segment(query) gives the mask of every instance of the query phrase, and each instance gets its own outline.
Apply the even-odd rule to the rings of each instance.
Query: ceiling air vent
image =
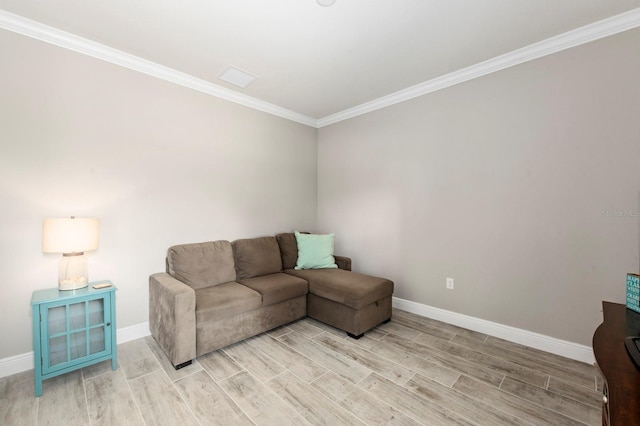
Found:
[[[248,73],[233,66],[229,66],[217,77],[222,80],[235,85],[242,88],[246,88],[251,82],[255,80],[256,76]]]

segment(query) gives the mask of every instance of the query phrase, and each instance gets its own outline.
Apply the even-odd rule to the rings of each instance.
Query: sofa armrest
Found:
[[[347,257],[334,255],[335,261],[339,269],[348,270],[346,271],[351,271],[352,265],[351,258]]]
[[[149,323],[151,334],[162,348],[174,366],[196,358],[196,343],[195,290],[166,273],[158,273],[149,276]]]

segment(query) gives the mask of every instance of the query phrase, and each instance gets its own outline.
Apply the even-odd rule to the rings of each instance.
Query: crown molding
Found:
[[[316,128],[327,126],[440,90],[554,53],[635,28],[640,27],[640,7],[627,12],[593,23],[453,72],[322,118],[316,119],[234,91],[162,65],[141,58],[0,9],[0,28],[14,32],[136,71],[213,96],[273,115]]]
[[[312,127],[317,127],[317,120],[299,113],[278,106],[240,93],[159,64],[75,35],[0,9],[0,27],[7,30],[111,63],[136,71],[185,87],[241,105]]]
[[[479,63],[424,82],[343,111],[318,119],[316,127],[320,128],[387,107],[492,73],[573,47],[629,30],[640,26],[640,7],[632,10],[570,31],[490,59]]]

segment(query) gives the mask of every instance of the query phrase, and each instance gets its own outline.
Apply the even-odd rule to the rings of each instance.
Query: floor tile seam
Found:
[[[204,368],[202,365],[198,363],[200,367],[200,369],[195,369],[191,372],[181,377],[177,378],[173,381],[166,371],[162,368],[163,372],[164,370],[171,383],[175,383],[186,378],[190,377],[199,372],[204,370]],[[192,361],[196,362],[198,361],[194,360]]]
[[[175,382],[169,379],[171,384],[171,385],[180,398],[191,415],[198,425],[202,426],[202,424],[199,419],[195,412],[193,410],[191,406],[185,398],[185,397],[177,386]],[[189,377],[193,374],[188,375],[183,378]]]
[[[451,342],[452,345],[458,346],[471,351],[481,356],[481,360],[476,358],[471,359],[465,356],[458,355],[438,348],[429,348],[435,350],[453,357],[473,363],[485,369],[498,372],[500,374],[510,375],[509,371],[522,370],[523,375],[532,374],[536,375],[540,372],[532,368],[522,366],[514,362],[470,348],[457,343]],[[426,344],[419,342],[416,343],[426,346]],[[494,360],[499,362],[488,363]],[[547,372],[542,374],[548,376]],[[516,367],[510,369],[507,367]],[[488,357],[488,359],[484,359],[484,357]],[[502,363],[506,365],[499,365]]]
[[[570,414],[565,412],[562,412],[537,402],[532,399],[521,396],[509,391],[505,389],[500,388],[500,392],[501,391],[513,397],[515,397],[525,401],[536,406],[555,413],[568,418],[576,421],[582,424],[585,424],[585,422],[581,420],[576,418]],[[582,403],[583,402],[572,400],[586,407],[583,408],[595,408]],[[567,398],[560,395],[553,393],[563,398]],[[570,397],[566,399],[571,399]]]
[[[247,371],[240,365],[237,366],[241,369],[225,377],[219,379],[215,379],[210,371],[203,365],[203,370],[213,379],[215,383],[219,383],[243,371]]]
[[[453,367],[448,365],[440,360],[437,356],[444,356],[445,354],[437,354],[433,356],[429,356],[427,357],[408,352],[407,353],[408,355],[433,364],[440,368],[456,373],[460,374],[461,373],[458,367]],[[494,375],[492,371],[485,371],[485,368],[477,365],[473,365],[470,367],[476,367],[488,374]],[[472,364],[470,361],[464,360],[460,358],[465,364]],[[400,350],[404,350],[403,348],[399,347]],[[394,343],[387,343],[392,345]]]
[[[579,420],[573,418],[564,413],[562,413],[536,403],[528,399],[511,393],[505,390],[499,388],[496,390],[510,398],[514,398],[518,401],[523,401],[527,404],[533,405],[535,407],[542,407],[545,411],[550,411],[562,417],[573,420],[580,424],[580,425],[584,425],[585,423]],[[529,424],[535,425],[540,423],[532,423],[527,420],[523,419],[518,415],[509,412],[503,409],[498,406],[493,407],[503,412],[509,414]],[[510,404],[506,404],[511,406],[518,411],[524,411],[520,408],[516,407]],[[472,396],[472,398],[477,399],[477,398]]]
[[[289,334],[294,331],[290,329],[288,331],[284,333],[277,336],[270,335],[268,331],[265,333],[267,334],[271,337],[275,339],[280,339],[280,338]]]
[[[125,372],[125,378],[128,380],[134,380],[138,378],[146,376],[157,371],[158,369],[164,371],[161,364],[155,356],[144,340],[142,338],[142,341],[147,349],[150,353],[156,365],[156,369],[143,374],[134,378],[129,378],[124,370],[126,369],[127,362],[121,363],[123,362],[119,361],[119,368],[123,369],[123,372]],[[132,360],[132,364],[139,359],[144,359],[144,357],[140,356],[142,357],[137,357]]]
[[[538,362],[543,365],[553,367],[565,369],[577,374],[590,376],[593,373],[582,371],[583,367],[576,367],[573,363],[578,363],[581,365],[588,366],[591,364],[584,363],[557,355],[541,350],[520,344],[521,348],[508,347],[499,344],[500,339],[494,336],[487,336],[490,338],[498,339],[498,345],[493,345],[500,349],[502,349],[510,352],[518,356],[524,356],[532,358],[532,362]],[[515,345],[520,345],[516,343],[507,341],[509,343]],[[564,362],[568,365],[558,365]],[[488,344],[492,344],[491,342],[487,342]],[[593,374],[597,373],[595,370]]]
[[[222,389],[221,385],[220,387],[219,385],[219,381],[216,380],[207,369],[203,366],[202,372],[203,370],[204,372],[213,382],[214,383],[220,388]],[[225,379],[220,380],[221,381]],[[229,377],[231,377],[230,375]]]
[[[269,359],[275,363],[277,365],[283,369],[283,372],[288,370],[287,366],[283,364],[274,358],[270,355],[259,348],[253,345],[249,342],[247,341],[246,343],[251,346],[254,350],[258,351],[258,355],[262,354],[265,357]],[[240,365],[241,365],[240,361],[234,358],[230,355],[229,356],[235,361]],[[242,366],[246,370],[248,370],[246,366]],[[276,376],[281,374],[282,373],[277,373]]]
[[[533,354],[528,354],[524,357],[519,352],[493,345],[489,342],[484,342],[483,345],[490,346],[515,358],[519,358],[519,361],[512,361],[500,356],[500,355],[490,352],[484,352],[488,355],[505,359],[505,360],[529,369],[538,370],[545,374],[553,376],[554,375],[553,370],[560,370],[562,367],[549,361],[541,360],[535,356],[529,356]],[[574,375],[578,377],[586,378],[592,375],[584,372],[581,372],[574,369],[569,369],[568,375]],[[463,344],[455,342],[451,342],[451,343],[460,345],[468,348],[473,349]],[[570,380],[564,380],[570,382]]]
[[[367,348],[359,346],[357,343],[351,342],[347,342],[347,346],[351,346],[356,349],[371,354],[375,358],[380,358],[380,361],[387,362],[404,369],[414,372],[415,371],[396,362],[382,355],[380,355]],[[350,356],[346,356],[348,358],[370,371],[373,372],[375,371],[367,365],[360,361],[358,361],[362,358],[358,357],[357,359]],[[326,344],[319,342],[332,351],[333,349],[329,347]],[[338,353],[342,353],[342,352],[335,351],[334,352]],[[332,335],[328,337],[333,337]]]
[[[307,359],[319,366],[327,370],[328,371],[334,371],[329,368],[319,363],[308,356],[287,343],[287,342],[277,339],[279,342],[283,344],[290,349],[294,351],[294,352]],[[306,339],[309,340],[311,339]]]
[[[319,342],[312,339],[307,339],[309,342],[319,346],[332,352],[333,358],[346,365],[346,367],[349,367],[348,363],[344,362],[343,358],[347,360],[347,361],[351,361],[355,362],[351,358],[347,356],[337,352],[327,347]],[[304,356],[308,358],[312,361],[325,368],[332,371],[336,374],[341,375],[330,368],[323,365],[315,361],[304,354],[300,353]],[[297,352],[301,353],[290,345],[285,342],[281,342]],[[365,367],[358,363],[361,367],[366,368],[370,373],[372,370],[366,367]],[[350,380],[352,379],[347,379]]]
[[[517,352],[506,349],[504,350],[514,356],[519,356],[523,359],[528,363],[531,362],[533,366],[528,368],[538,369],[546,374],[554,376],[553,370],[562,370],[566,372],[568,376],[573,376],[585,378],[590,377],[595,375],[595,373],[588,373],[574,369],[570,368],[566,368],[548,360],[541,359],[535,356],[529,356],[532,354],[527,354],[526,358],[522,358],[522,354]]]
[[[541,407],[547,410],[552,411],[562,416],[570,418],[570,417],[565,415],[564,413],[560,413],[556,411],[540,405],[530,400],[502,389],[502,383],[503,385],[505,378],[506,380],[506,376],[504,376],[500,384],[497,389],[500,392],[510,397],[514,397],[518,400],[521,400],[526,402],[527,403],[532,404],[536,406]],[[522,410],[515,408],[519,411],[521,411]],[[506,411],[502,410],[500,411],[506,412]],[[507,414],[511,414],[509,413],[507,411]],[[526,420],[521,419],[521,420],[526,421]],[[498,409],[500,410],[500,408],[496,408]],[[517,417],[519,416],[514,416]],[[571,419],[574,420],[576,419]]]
[[[305,417],[303,412],[299,411],[294,405],[282,397],[267,384],[271,381],[276,378],[275,377],[263,383],[266,389],[270,392],[287,406],[288,406],[299,416],[310,424],[312,423]],[[308,385],[306,381],[301,381],[306,385]],[[333,402],[328,397],[327,399],[328,401]],[[285,373],[285,372],[278,374],[281,375]],[[297,378],[299,377],[293,375]]]
[[[123,376],[130,395],[138,413],[144,424],[145,426],[147,423],[141,410],[139,401],[138,401],[134,392],[131,386],[130,380],[126,377],[126,375],[123,370],[122,373]]]
[[[368,421],[345,406],[344,406],[338,401],[332,398],[328,392],[321,388],[316,383],[319,379],[319,378],[310,383],[313,388],[320,392],[336,404],[352,415],[357,419],[361,421],[366,425],[370,424]],[[392,406],[389,402],[384,401],[379,398],[375,398],[390,409],[398,412],[407,417],[406,413],[405,413],[396,407]],[[369,392],[363,388],[359,385],[364,379],[364,378],[357,383],[351,383],[356,389],[361,391],[368,395],[373,395]]]
[[[561,378],[556,374],[559,368],[561,367],[557,367],[541,364],[540,362],[539,367],[533,367],[527,366],[527,367],[541,372],[546,375],[552,376],[561,381],[580,386],[587,387],[577,382],[579,381],[572,378],[580,378],[585,379],[590,378],[590,376],[576,371],[566,372],[568,373],[567,377]]]
[[[280,343],[284,345],[291,350],[296,354],[304,359],[321,367],[320,365],[311,359],[307,356],[296,350],[292,347],[284,342],[281,341],[277,339],[273,339]],[[252,345],[253,347],[262,353],[266,356],[273,360],[281,366],[287,371],[291,371],[287,366],[281,363],[272,356],[264,351],[258,347]]]
[[[460,356],[455,355],[439,349],[427,347],[428,350],[435,353],[432,355],[416,354],[408,351],[409,354],[422,359],[426,361],[434,363],[443,368],[456,372],[460,372],[459,367],[452,367],[443,362],[440,358],[449,359],[452,357],[457,361],[463,364],[479,370],[487,374],[494,376],[505,376],[506,372],[492,368],[489,366],[479,363],[474,360],[470,360]],[[392,345],[398,347],[395,343],[391,342],[385,342]],[[406,350],[401,347],[399,347],[402,350]],[[426,345],[422,344],[421,345],[426,347]]]
[[[304,384],[304,386],[308,386],[309,388],[313,389],[323,395],[327,400],[329,402],[345,412],[354,416],[359,419],[356,415],[349,410],[342,406],[337,402],[327,396],[316,386],[312,386],[311,384],[329,372],[329,369],[325,372],[319,377],[311,382],[307,382],[301,378],[296,375],[293,371],[287,370],[270,379],[264,383],[270,391],[274,393],[278,397],[286,404],[294,410],[298,415],[304,419],[310,424],[312,423],[304,416],[303,412],[299,411],[289,402],[283,398],[276,392],[268,386],[267,382],[271,382],[278,377],[283,375],[289,372]]]
[[[219,384],[223,382],[228,381],[232,378],[239,375],[243,373],[251,374],[250,372],[243,368],[242,370],[234,373],[226,378],[215,382]],[[262,383],[261,381],[260,383]]]
[[[436,410],[441,414],[446,416],[451,413],[468,421],[469,423],[477,425],[478,423],[460,413],[435,402],[418,393],[405,385],[398,385],[392,382],[394,384],[413,395],[418,399],[424,401],[427,406],[432,410]],[[364,391],[408,417],[422,424],[424,419],[403,410],[393,405],[389,402],[384,400],[374,393],[370,392],[358,385]],[[420,374],[416,372],[412,377]]]
[[[204,373],[208,375],[221,392],[226,396],[228,400],[242,412],[249,421],[255,425],[257,424],[249,415],[228,393],[224,388],[224,387],[220,385],[218,381],[215,380],[207,370],[203,367]],[[234,374],[239,374],[241,371]]]
[[[86,378],[85,379],[85,374],[84,369],[94,367],[101,364],[102,363],[111,363],[111,360],[105,360],[100,363],[92,365],[92,366],[85,367],[81,369],[82,373],[83,380],[90,380],[110,373],[114,371],[116,371],[110,368],[100,373],[96,374],[93,376]],[[120,363],[118,360],[117,366],[117,370],[120,369]]]
[[[331,371],[330,369],[320,364],[303,354],[299,352],[295,351],[296,350],[292,348],[290,349],[296,352],[296,354],[297,354],[302,357],[307,361],[312,364],[316,367],[325,370],[321,375],[320,377],[324,375],[327,371]],[[306,383],[310,383],[299,376],[290,368],[286,366],[285,367],[285,371],[289,371],[290,372],[301,380]]]
[[[352,362],[363,368],[367,370],[368,374],[358,381],[364,380],[363,379],[373,372],[373,370],[352,357],[344,353],[337,351],[325,344],[316,340],[314,340],[317,344],[328,350],[333,353],[329,354],[342,362],[341,358],[347,359],[347,362]],[[340,375],[339,373],[334,371],[327,367],[324,367],[338,375]],[[352,380],[347,378],[350,382]],[[339,357],[335,356],[339,354]],[[345,366],[349,367],[348,365]]]
[[[84,375],[81,368],[80,375],[83,390],[86,414],[87,415],[88,423],[91,424],[91,417],[89,407],[89,403],[87,393],[87,389],[85,383]]]
[[[599,403],[595,404],[581,400],[577,399],[574,397],[570,395],[563,394],[555,391],[554,390],[546,389],[547,392],[553,393],[553,394],[573,401],[589,407],[597,409],[601,408],[601,396],[599,399]],[[595,396],[599,396],[600,394],[598,393],[599,394]]]
[[[273,379],[273,378],[265,382],[260,381],[257,377],[249,371],[245,370],[242,372],[247,374],[260,385],[264,387],[268,393],[269,393],[273,396],[278,400],[282,402],[287,406],[293,409],[296,414],[304,418],[294,407],[282,398],[267,385],[267,382]],[[231,399],[247,416],[254,424],[258,424],[257,420],[250,416],[241,406],[231,395],[228,395]],[[242,371],[230,376],[230,378],[239,375]],[[258,415],[263,414],[261,410]],[[226,394],[226,391],[223,387],[223,390]],[[287,417],[291,419],[293,417]]]
[[[442,339],[450,339],[454,337],[458,333],[446,331],[448,332],[445,334],[451,334],[451,337],[444,337],[441,333],[437,333],[440,335],[436,335],[437,331],[432,329],[431,327],[418,328],[410,324],[400,321],[395,321],[395,323],[402,326],[418,332],[422,334],[425,334]]]
[[[465,393],[457,389],[455,389],[451,386],[442,385],[441,383],[417,373],[417,375],[428,381],[433,381],[448,389],[450,393],[441,397],[445,400],[441,406],[463,417],[468,420],[475,422],[471,418],[450,408],[446,405],[443,405],[451,400],[456,401],[460,401],[461,404],[471,404],[473,408],[479,408],[485,411],[491,412],[492,409],[497,410],[509,416],[518,418],[518,416],[499,409],[497,407]],[[410,388],[405,386],[409,390],[413,390]],[[419,395],[421,395],[416,392],[413,392]]]
[[[445,322],[433,320],[427,317],[423,317],[428,319],[429,324],[421,324],[417,325],[428,329],[441,329],[448,333],[452,333],[454,336],[460,334],[461,331],[473,331],[468,329],[467,329],[450,324]],[[436,336],[423,329],[419,329],[412,325],[402,321],[402,319],[400,319],[395,322],[405,327],[413,329],[417,331],[431,335],[441,338],[440,336]],[[489,335],[482,333],[478,332],[474,332],[485,336],[483,340],[486,340]],[[439,324],[444,324],[444,328],[442,325]]]
[[[459,372],[456,378],[449,387],[449,388],[454,389],[455,384],[458,382],[463,375],[463,373]],[[439,381],[438,383],[440,383]]]
[[[508,377],[519,382],[524,383],[528,385],[533,386],[544,391],[559,397],[563,399],[567,399],[582,405],[589,407],[598,409],[601,406],[596,406],[582,401],[575,398],[570,395],[566,395],[555,391],[555,390],[547,388],[541,388],[530,383],[524,382],[518,378],[507,375],[505,378]],[[548,377],[551,379],[551,376]],[[587,388],[582,387],[585,389]]]

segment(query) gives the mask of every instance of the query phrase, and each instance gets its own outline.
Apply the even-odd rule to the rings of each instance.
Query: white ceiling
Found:
[[[640,0],[337,0],[332,7],[321,7],[313,0],[54,0],[0,0],[0,9],[16,14],[182,72],[225,88],[317,120],[357,106],[594,22],[640,7]],[[217,78],[230,64],[258,77],[247,88],[241,89]]]

